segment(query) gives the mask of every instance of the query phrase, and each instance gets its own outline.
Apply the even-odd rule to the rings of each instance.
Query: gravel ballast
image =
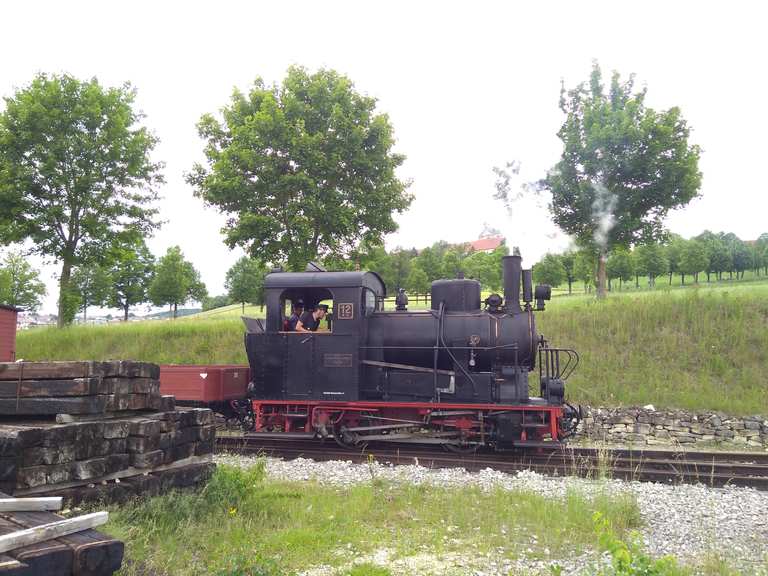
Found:
[[[768,558],[768,493],[741,487],[711,488],[701,485],[670,485],[612,480],[593,480],[571,477],[550,477],[527,471],[511,474],[488,469],[470,473],[463,469],[430,469],[417,464],[394,466],[377,462],[360,464],[344,461],[319,462],[301,458],[293,460],[266,458],[268,478],[282,481],[311,481],[335,487],[348,487],[358,483],[370,482],[372,477],[394,483],[428,484],[441,487],[477,486],[484,489],[526,490],[550,498],[563,498],[569,490],[575,490],[587,497],[600,494],[630,494],[635,497],[641,512],[643,523],[640,533],[646,552],[655,557],[671,555],[686,564],[698,564],[704,557],[716,553],[747,574],[762,574]],[[425,550],[407,558],[391,558],[389,550],[383,549],[372,556],[356,560],[388,566],[392,574],[459,574],[488,576],[513,573],[550,574],[550,564],[560,564],[564,574],[594,574],[595,555],[551,561],[444,555],[437,559]],[[257,461],[254,457],[219,453],[216,457],[217,463],[246,467]],[[319,566],[305,572],[305,576],[329,576],[343,573],[328,567]]]

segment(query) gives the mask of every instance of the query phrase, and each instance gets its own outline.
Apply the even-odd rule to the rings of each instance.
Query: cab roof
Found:
[[[354,271],[350,272],[274,272],[267,275],[264,282],[264,288],[269,289],[276,288],[280,289],[297,288],[344,288],[364,287],[373,290],[377,295],[386,296],[386,287],[384,282],[377,272],[363,271]]]

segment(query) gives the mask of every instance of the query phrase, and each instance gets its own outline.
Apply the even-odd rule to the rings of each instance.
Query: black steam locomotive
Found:
[[[331,437],[344,446],[358,446],[373,441],[443,445],[447,450],[472,450],[484,445],[500,449],[521,446],[553,445],[571,434],[578,420],[578,411],[566,403],[564,382],[579,362],[573,350],[553,348],[536,331],[533,312],[542,310],[551,293],[550,286],[532,286],[531,270],[522,270],[520,255],[503,258],[504,298],[494,293],[482,301],[479,281],[461,278],[433,281],[430,310],[408,310],[406,294],[398,293],[395,311],[384,311],[385,284],[376,272],[327,272],[320,269],[296,273],[273,272],[265,278],[267,320],[244,319],[248,328],[245,341],[251,372],[251,394],[256,433],[268,433]],[[310,308],[326,303],[332,308],[327,330],[307,332],[284,331],[291,304],[301,300]],[[529,395],[529,376],[538,363],[539,396]]]

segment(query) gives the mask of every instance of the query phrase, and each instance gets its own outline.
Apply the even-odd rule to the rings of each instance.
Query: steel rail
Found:
[[[432,468],[451,468],[460,467],[472,471],[488,468],[506,472],[529,470],[548,475],[614,478],[629,480],[660,482],[668,484],[699,483],[715,487],[731,485],[748,486],[768,491],[768,453],[751,452],[679,451],[672,450],[604,449],[581,447],[563,447],[535,452],[517,451],[502,452],[480,451],[469,454],[449,453],[429,447],[371,444],[355,450],[341,448],[331,438],[324,441],[302,438],[265,438],[255,434],[221,435],[217,438],[217,450],[245,454],[260,454],[288,459],[304,457],[320,461],[349,460],[356,462],[368,462],[372,458],[379,462],[396,465],[415,464]]]

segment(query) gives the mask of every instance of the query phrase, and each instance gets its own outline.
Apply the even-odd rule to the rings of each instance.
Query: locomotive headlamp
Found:
[[[536,309],[538,311],[542,311],[546,308],[544,302],[551,299],[551,286],[547,285],[536,285],[535,289]]]

